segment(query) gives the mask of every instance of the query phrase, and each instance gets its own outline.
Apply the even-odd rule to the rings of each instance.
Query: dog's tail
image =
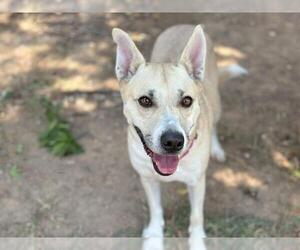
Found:
[[[241,76],[247,75],[248,73],[248,71],[244,68],[238,64],[232,64],[230,65],[218,68],[219,74],[219,80],[223,82],[228,80],[234,78]]]

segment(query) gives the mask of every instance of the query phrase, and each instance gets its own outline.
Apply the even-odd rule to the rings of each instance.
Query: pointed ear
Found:
[[[186,68],[188,72],[193,78],[198,79],[202,81],[204,80],[205,62],[206,58],[206,40],[204,32],[201,26],[202,25],[197,25],[194,30],[186,45],[180,58],[179,63],[183,64]]]
[[[120,29],[116,28],[115,27],[112,31],[113,40],[117,45],[116,63],[115,68],[115,72],[118,79],[121,80],[125,79],[128,80],[133,76],[137,69],[141,64],[145,63],[145,59],[144,58],[132,40],[127,33]]]

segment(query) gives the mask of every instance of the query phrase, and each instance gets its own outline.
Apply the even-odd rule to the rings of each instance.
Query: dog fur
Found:
[[[158,37],[155,43],[150,62],[146,62],[143,56],[127,33],[119,29],[113,29],[113,39],[117,45],[116,68],[116,75],[120,83],[120,90],[124,106],[124,114],[128,123],[128,147],[130,159],[133,167],[139,174],[147,197],[150,214],[150,221],[148,227],[144,229],[143,236],[145,240],[144,249],[162,249],[162,243],[164,223],[163,214],[160,197],[160,182],[180,181],[185,183],[188,188],[191,208],[189,232],[190,236],[190,249],[198,249],[201,240],[205,235],[203,224],[203,207],[205,192],[205,173],[211,156],[220,161],[225,161],[226,157],[217,137],[217,124],[221,115],[221,105],[218,87],[219,78],[229,78],[244,74],[245,70],[237,65],[218,70],[211,40],[204,32],[201,25],[194,26],[190,25],[177,25],[167,29]],[[165,154],[164,150],[161,145],[161,135],[168,130],[176,130],[184,136],[184,145],[178,155],[185,156],[180,159],[176,170],[173,174],[166,176],[161,175],[154,170],[153,163],[145,150],[145,145],[149,150],[161,155]],[[138,99],[142,96],[150,96],[155,103],[155,107],[147,108],[139,106]],[[192,98],[193,102],[190,108],[184,108],[179,105],[182,96],[188,96]]]

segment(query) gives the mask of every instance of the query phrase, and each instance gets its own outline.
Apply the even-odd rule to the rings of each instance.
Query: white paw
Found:
[[[143,243],[142,250],[163,250],[163,238],[161,237],[149,237],[151,238],[147,238],[143,240]]]
[[[206,248],[205,243],[203,238],[190,238],[189,241],[189,250],[206,250]]]
[[[196,237],[194,238],[206,238],[206,236],[205,232],[203,228],[203,226],[193,226],[195,227],[191,227],[189,228],[189,232],[190,238]]]
[[[206,236],[204,231],[202,227],[198,227],[190,230],[189,245],[189,250],[206,250],[206,248],[205,244],[204,239]]]
[[[149,238],[153,238],[151,237],[158,238],[162,238],[163,236],[163,227],[156,225],[149,225],[148,227],[143,230],[143,234],[142,235],[144,239]]]
[[[219,143],[213,143],[211,149],[211,157],[215,159],[220,162],[225,162],[226,160],[226,154],[225,152]]]

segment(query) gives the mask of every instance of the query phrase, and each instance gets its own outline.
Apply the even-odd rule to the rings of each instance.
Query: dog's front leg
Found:
[[[147,198],[150,214],[150,221],[148,227],[144,229],[143,234],[144,241],[143,244],[143,250],[163,250],[163,226],[164,228],[163,212],[161,204],[160,186],[159,182],[153,179],[147,178],[142,177],[141,179]]]
[[[204,250],[205,248],[203,238],[206,237],[205,234],[203,224],[204,221],[203,210],[205,191],[205,174],[202,175],[202,176],[195,185],[188,185],[189,197],[191,208],[190,222],[189,231],[190,236],[189,240],[190,250]]]
[[[141,179],[147,198],[149,208],[150,212],[150,221],[148,227],[144,229],[143,236],[144,238],[155,237],[162,237],[163,235],[164,220],[163,219],[163,212],[161,204],[160,186],[159,182],[153,179],[148,178],[144,178],[142,177]]]

